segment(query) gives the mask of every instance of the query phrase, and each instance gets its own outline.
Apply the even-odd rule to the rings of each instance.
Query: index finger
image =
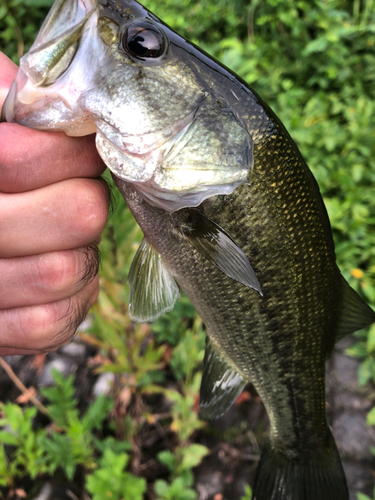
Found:
[[[19,193],[36,189],[68,179],[80,177],[98,178],[105,170],[105,166],[98,153],[95,146],[95,135],[80,137],[68,137],[64,132],[45,132],[31,129],[12,123],[0,123],[0,191],[4,193]]]

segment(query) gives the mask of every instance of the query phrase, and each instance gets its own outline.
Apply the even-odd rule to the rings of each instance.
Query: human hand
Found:
[[[97,275],[98,261],[97,245],[108,216],[109,194],[105,181],[99,178],[105,167],[96,150],[93,136],[73,138],[61,133],[41,132],[10,123],[0,123],[0,341],[0,356],[11,354],[32,354],[54,350],[70,340],[97,297],[99,288]],[[18,67],[0,52],[0,110]]]

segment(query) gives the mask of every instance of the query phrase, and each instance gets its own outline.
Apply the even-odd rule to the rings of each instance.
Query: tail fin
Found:
[[[252,500],[349,500],[349,496],[345,477],[340,458],[332,435],[328,449],[307,461],[299,461],[295,458],[291,459],[281,452],[274,449],[268,440],[262,451],[260,462],[257,470]]]

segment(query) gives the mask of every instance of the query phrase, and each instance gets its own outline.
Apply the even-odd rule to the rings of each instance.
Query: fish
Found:
[[[325,414],[325,363],[340,338],[375,322],[375,313],[344,280],[336,264],[334,246],[328,216],[316,181],[286,128],[262,99],[242,79],[181,36],[135,0],[56,0],[29,52],[22,57],[18,73],[2,109],[2,119],[40,130],[63,131],[72,137],[96,133],[96,147],[144,235],[129,272],[130,299],[129,312],[134,321],[151,322],[174,306],[181,290],[187,295],[206,325],[207,336],[200,393],[200,415],[213,420],[227,411],[249,381],[253,384],[264,404],[270,420],[270,434],[262,450],[253,488],[253,500],[348,500],[349,495],[340,457]]]

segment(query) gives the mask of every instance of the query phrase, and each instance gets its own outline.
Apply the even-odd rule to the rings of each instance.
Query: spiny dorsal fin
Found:
[[[234,367],[231,363],[222,356],[213,345],[208,336],[206,339],[206,346],[202,379],[200,391],[200,416],[206,419],[215,419],[225,413],[242,391],[247,382]]]
[[[206,258],[228,276],[237,281],[257,291],[263,296],[260,284],[250,263],[246,255],[226,231],[213,221],[197,209],[188,209],[192,219],[192,225],[181,225],[180,228],[182,233],[195,248]]]
[[[363,300],[350,286],[342,276],[342,306],[340,320],[339,318],[338,333],[336,339],[338,341],[347,335],[366,327],[375,322],[375,313]]]
[[[152,322],[165,312],[172,310],[176,301],[179,297],[179,288],[173,277],[163,263],[161,256],[145,239],[143,239],[132,262],[127,281],[130,287],[129,314],[132,320],[141,323]]]

